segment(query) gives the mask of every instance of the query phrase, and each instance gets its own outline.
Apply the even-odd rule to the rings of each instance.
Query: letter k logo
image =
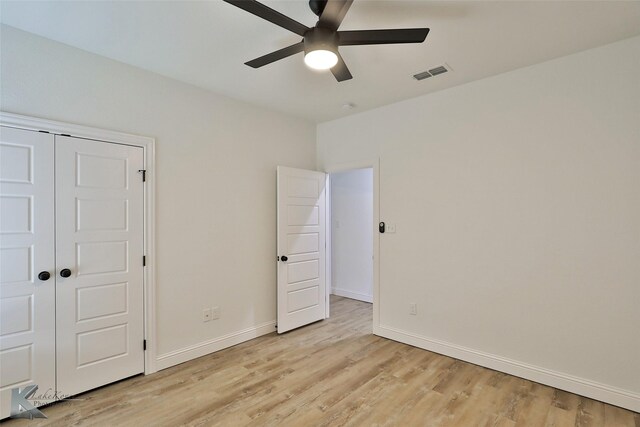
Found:
[[[47,418],[44,414],[31,404],[28,400],[36,391],[39,387],[36,385],[30,385],[22,389],[16,388],[12,389],[11,409],[10,418],[26,418],[30,419],[37,418]],[[23,410],[20,409],[22,406]]]

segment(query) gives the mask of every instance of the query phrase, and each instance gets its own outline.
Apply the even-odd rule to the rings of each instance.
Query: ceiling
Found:
[[[342,25],[342,30],[415,27],[429,27],[431,31],[424,44],[341,47],[340,51],[354,76],[352,80],[338,83],[329,72],[312,71],[304,65],[302,53],[258,69],[245,66],[246,61],[300,41],[300,37],[219,0],[209,1],[20,1],[1,0],[0,19],[4,24],[241,100],[319,122],[330,120],[612,42],[640,34],[640,1],[453,1],[355,0]],[[265,4],[309,26],[313,26],[317,19],[310,10],[306,0],[264,0]],[[452,72],[421,81],[414,80],[411,75],[447,63]],[[343,108],[348,103],[355,104],[355,109]]]

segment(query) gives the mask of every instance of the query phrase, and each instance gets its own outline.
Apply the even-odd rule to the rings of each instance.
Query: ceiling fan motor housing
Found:
[[[313,13],[318,16],[321,16],[323,12],[327,2],[327,0],[309,0],[309,5]]]
[[[317,50],[327,50],[337,54],[337,50],[339,42],[339,37],[336,31],[334,31],[320,27],[314,27],[304,34],[304,50],[305,54]]]

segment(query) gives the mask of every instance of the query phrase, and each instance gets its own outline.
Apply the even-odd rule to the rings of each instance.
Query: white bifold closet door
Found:
[[[0,419],[10,415],[12,388],[38,384],[37,394],[55,390],[55,305],[54,176],[53,154],[54,150],[54,135],[5,127],[0,128]]]
[[[73,395],[144,371],[143,328],[143,241],[144,187],[139,170],[143,169],[143,148],[10,128],[0,127],[0,338],[0,419],[10,415],[11,389],[34,384],[38,386],[37,395]]]
[[[70,396],[144,371],[143,332],[143,182],[139,170],[143,169],[143,148],[60,136],[56,136],[55,159],[56,187],[56,263],[58,267],[56,300],[57,358],[57,391]],[[60,275],[63,269],[70,269],[70,276],[65,278]]]

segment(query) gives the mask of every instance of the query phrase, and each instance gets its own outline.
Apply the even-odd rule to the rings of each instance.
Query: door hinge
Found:
[[[146,256],[143,256],[143,264],[141,265],[146,266]]]
[[[142,181],[145,182],[146,180],[146,170],[138,170],[138,172],[142,174]]]
[[[145,340],[147,339],[143,340],[143,351],[146,351],[147,347],[147,340]]]

